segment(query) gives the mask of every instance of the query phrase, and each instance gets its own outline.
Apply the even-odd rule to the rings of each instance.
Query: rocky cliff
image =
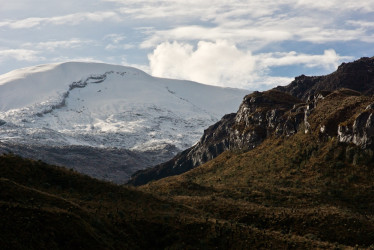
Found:
[[[204,163],[214,158],[226,150],[249,150],[255,148],[267,138],[274,136],[291,136],[301,130],[305,133],[317,133],[322,140],[335,137],[341,142],[355,144],[363,148],[369,148],[373,146],[374,138],[374,100],[371,96],[374,92],[374,57],[372,58],[363,58],[351,63],[343,63],[336,72],[326,76],[310,77],[304,75],[297,77],[288,86],[275,88],[264,92],[255,92],[244,97],[237,113],[225,115],[220,121],[206,129],[203,136],[197,144],[179,154],[168,162],[160,164],[152,168],[140,171],[134,174],[128,183],[134,185],[142,185],[150,181],[183,173]]]
[[[346,88],[357,91],[365,95],[370,95],[374,94],[374,57],[368,58],[366,57],[350,63],[342,63],[335,72],[325,76],[308,76],[302,75],[295,78],[295,80],[286,86],[281,86],[274,88],[280,91],[286,92],[302,100],[307,101],[308,97],[312,96],[322,91],[333,91],[342,88]]]
[[[352,143],[362,147],[363,148],[367,148],[372,146],[374,141],[374,102],[366,107],[364,111],[359,114],[354,120],[353,124],[340,124],[338,127],[338,138],[340,142]]]

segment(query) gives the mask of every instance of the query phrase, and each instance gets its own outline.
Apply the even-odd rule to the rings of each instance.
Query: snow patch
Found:
[[[122,66],[97,63],[89,63],[72,62],[37,66],[18,70],[0,76],[0,140],[58,146],[65,145],[84,145],[96,147],[114,147],[131,149],[141,151],[156,149],[168,144],[174,145],[180,149],[187,148],[196,142],[201,136],[205,128],[217,121],[226,113],[236,112],[242,99],[249,92],[245,90],[215,87],[192,82],[151,77],[138,69]]]

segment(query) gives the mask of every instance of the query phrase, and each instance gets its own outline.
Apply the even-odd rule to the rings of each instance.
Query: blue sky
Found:
[[[365,56],[374,57],[374,0],[359,1],[355,0],[280,0],[276,1],[264,0],[243,1],[239,0],[164,0],[160,1],[152,0],[74,0],[57,1],[53,0],[0,0],[0,74],[22,67],[64,61],[93,61],[132,66],[139,68],[155,76],[191,80],[213,85],[244,88],[254,90],[264,90],[279,85],[287,84],[296,76],[301,74],[314,75],[326,74],[334,71],[341,62],[348,62]]]

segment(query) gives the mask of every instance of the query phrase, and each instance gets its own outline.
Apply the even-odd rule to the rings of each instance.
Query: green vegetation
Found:
[[[299,132],[291,136],[269,137],[257,147],[247,152],[226,152],[209,162],[182,175],[166,178],[141,187],[140,189],[178,203],[188,205],[205,213],[207,217],[220,220],[227,220],[231,223],[253,227],[273,235],[277,233],[285,237],[297,237],[333,245],[338,248],[347,247],[374,247],[374,152],[372,147],[365,149],[345,143],[339,143],[336,136],[339,124],[353,124],[354,119],[373,101],[372,97],[361,96],[355,92],[344,89],[332,93],[319,101],[307,121],[312,125],[306,135],[303,128],[299,128]],[[320,129],[323,124],[326,128],[323,133]]]
[[[0,184],[1,188],[0,199],[0,221],[1,225],[0,234],[0,243],[1,249],[162,249],[166,248],[173,249],[246,248],[250,246],[258,248],[267,248],[273,246],[283,247],[296,246],[301,248],[315,246],[327,247],[332,245],[295,235],[285,235],[276,231],[263,230],[253,224],[249,224],[220,216],[214,217],[206,210],[175,200],[168,195],[156,197],[133,188],[123,187],[103,182],[78,174],[73,171],[48,165],[39,161],[26,160],[13,155],[5,155],[0,157]],[[195,186],[185,188],[199,190],[200,186]],[[208,199],[215,202],[212,197]]]
[[[142,187],[143,190],[166,197],[176,202],[190,206],[203,211],[211,219],[227,220],[234,224],[250,226],[267,232],[271,234],[279,233],[285,237],[302,237],[310,240],[326,242],[341,246],[356,246],[367,247],[374,246],[374,186],[373,182],[374,174],[374,159],[372,150],[363,150],[354,146],[338,143],[334,138],[324,142],[318,141],[318,137],[313,135],[299,133],[294,136],[287,138],[276,138],[268,139],[258,147],[248,152],[226,152],[208,163],[180,176],[166,178]]]

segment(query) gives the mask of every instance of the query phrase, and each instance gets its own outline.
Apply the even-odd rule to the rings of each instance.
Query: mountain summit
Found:
[[[46,161],[50,163],[68,166],[95,177],[102,178],[118,182],[126,180],[131,172],[154,163],[165,161],[177,152],[194,144],[202,134],[203,128],[218,120],[225,114],[234,111],[242,98],[248,91],[236,89],[210,86],[188,81],[155,78],[137,69],[129,67],[97,63],[69,62],[37,66],[13,71],[0,77],[0,140],[3,151],[12,151],[21,155]],[[106,165],[109,160],[111,169],[96,169]],[[104,157],[107,161],[103,162]]]
[[[369,58],[365,57],[350,63],[342,63],[335,72],[325,76],[311,76],[313,77],[302,75],[295,78],[295,80],[286,86],[280,86],[274,89],[281,91],[286,92],[302,100],[306,101],[308,97],[312,96],[322,91],[333,91],[342,88],[352,89],[368,96],[374,94],[374,57]]]

